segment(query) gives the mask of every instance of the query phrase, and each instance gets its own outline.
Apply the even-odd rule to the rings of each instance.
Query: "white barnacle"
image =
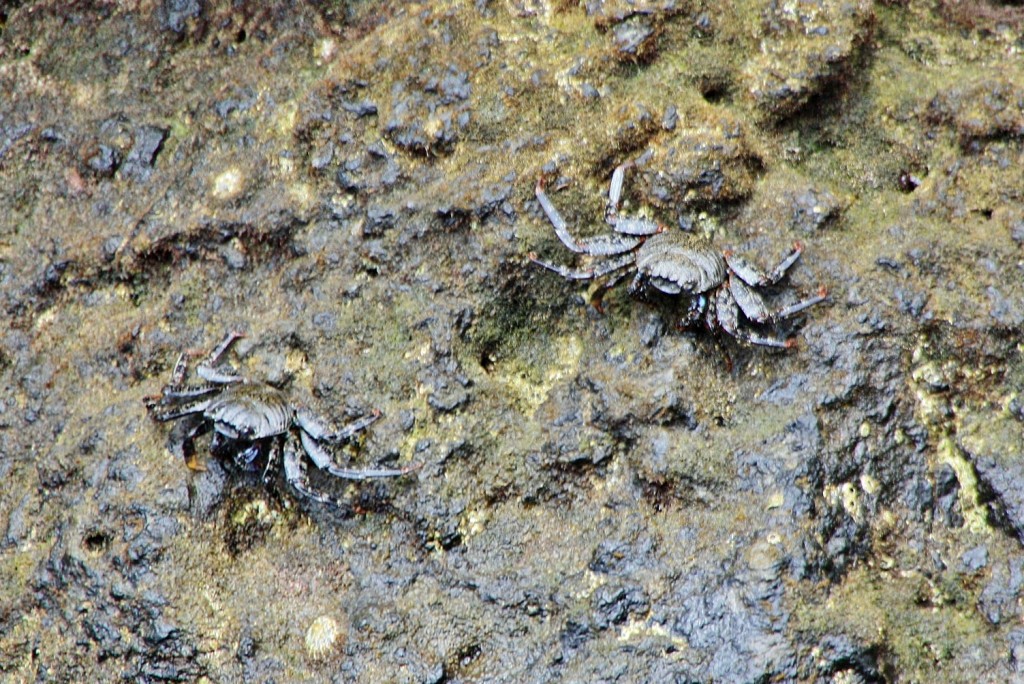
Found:
[[[321,615],[314,620],[307,629],[305,636],[305,645],[308,655],[314,659],[319,659],[327,655],[334,647],[340,634],[340,629],[338,623],[328,615]]]

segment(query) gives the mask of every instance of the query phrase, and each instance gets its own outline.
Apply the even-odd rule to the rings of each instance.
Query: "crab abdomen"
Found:
[[[665,232],[650,237],[637,252],[636,263],[638,273],[652,286],[665,293],[694,295],[706,292],[722,284],[725,280],[726,266],[721,256],[704,240],[697,237],[676,232]]]
[[[204,415],[213,422],[216,431],[232,439],[258,440],[283,433],[289,429],[292,423],[292,410],[285,394],[281,391],[269,386],[254,383],[233,386],[223,392],[206,410]]]

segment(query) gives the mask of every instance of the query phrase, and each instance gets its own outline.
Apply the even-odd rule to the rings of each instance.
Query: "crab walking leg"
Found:
[[[543,179],[539,179],[535,187],[535,195],[545,214],[555,229],[556,234],[565,246],[571,250],[578,253],[584,253],[585,251],[579,244],[577,240],[569,233],[567,224],[561,215],[543,190]]]
[[[588,256],[614,256],[633,251],[644,242],[647,236],[629,236],[625,235],[618,235],[597,236],[578,240],[577,244]]]
[[[206,466],[197,456],[194,442],[196,438],[208,432],[212,429],[210,424],[197,415],[188,417],[188,422],[179,423],[172,429],[172,433],[175,437],[174,441],[180,445],[182,458],[190,470],[201,472],[206,470]]]
[[[370,479],[402,476],[419,468],[419,464],[396,469],[350,469],[337,467],[331,456],[311,435],[300,429],[299,433],[302,446],[313,462],[318,468],[340,478],[354,480],[365,480]]]
[[[244,333],[230,331],[225,337],[209,355],[206,362],[211,365],[216,364],[220,358],[237,340],[245,337]]]
[[[827,296],[827,291],[823,286],[817,295],[775,311],[770,310],[767,304],[758,292],[738,278],[730,278],[728,284],[729,292],[748,320],[758,323],[762,323],[781,320],[796,314],[824,300]]]
[[[332,431],[306,409],[298,407],[295,411],[295,421],[303,433],[307,434],[317,441],[325,441],[335,443],[349,441],[352,437],[361,432],[378,420],[383,415],[379,409],[375,409],[369,414],[354,421],[337,431]]]
[[[543,210],[555,229],[556,234],[564,245],[573,252],[602,256],[620,254],[634,249],[642,243],[642,239],[634,237],[610,236],[601,236],[589,238],[576,238],[569,231],[565,221],[543,190],[543,183],[538,181],[535,191],[536,196]]]
[[[269,451],[265,467],[262,474],[262,480],[265,484],[270,481],[271,474],[276,469],[278,461],[281,460],[281,453],[283,450],[283,444],[284,438],[279,435],[274,441]]]
[[[242,377],[233,373],[225,373],[215,368],[220,358],[233,344],[237,340],[245,336],[237,332],[229,332],[225,337],[203,362],[198,365],[196,369],[197,374],[205,380],[212,383],[226,384],[244,381]]]
[[[704,319],[708,306],[708,298],[704,295],[699,295],[689,299],[686,312],[685,312],[677,325],[681,329],[689,328]]]
[[[742,328],[739,323],[739,308],[728,287],[723,287],[718,290],[712,312],[716,323],[731,336],[755,345],[779,348],[791,348],[795,345],[795,341],[761,335]]]
[[[196,414],[200,414],[206,410],[214,399],[203,399],[195,401],[191,401],[177,406],[170,407],[165,410],[159,408],[165,406],[161,397],[161,401],[147,401],[146,405],[152,416],[156,420],[160,422],[166,422],[189,415]]]
[[[608,222],[616,232],[624,235],[639,236],[650,236],[664,231],[664,227],[660,224],[651,220],[638,217],[609,217]]]
[[[803,250],[803,245],[798,241],[794,242],[791,250],[783,259],[768,275],[768,284],[773,284],[779,281],[785,274],[788,270],[799,258]]]
[[[598,278],[633,265],[635,261],[634,256],[630,254],[609,261],[594,268],[575,270],[562,265],[552,264],[539,259],[535,253],[529,253],[529,257],[532,262],[546,269],[554,272],[569,280],[590,280]]]
[[[823,285],[819,290],[817,295],[811,297],[784,308],[775,313],[775,318],[780,319],[787,318],[827,299],[827,289]]]
[[[172,371],[170,386],[180,386],[184,381],[187,374],[188,360],[188,355],[183,351],[179,356]]]
[[[627,162],[616,167],[613,172],[609,188],[609,196],[606,211],[606,218],[610,218],[614,217],[619,209],[626,168],[631,164]]]
[[[283,451],[283,462],[285,477],[289,484],[303,495],[320,503],[342,507],[338,500],[312,487],[309,482],[304,461],[300,458],[290,440],[285,439],[279,440],[275,448]]]
[[[628,274],[621,270],[615,273],[608,280],[593,287],[593,291],[590,296],[590,305],[600,314],[604,314],[605,310],[604,308],[603,299],[606,293],[622,281]]]
[[[662,226],[656,222],[641,217],[619,217],[617,214],[620,204],[625,172],[626,169],[633,165],[630,161],[615,168],[609,189],[609,200],[606,208],[605,219],[613,228],[616,232],[628,235],[649,236],[662,231]]]
[[[150,397],[156,404],[156,399],[160,399],[161,404],[166,403],[166,400],[176,400],[195,399],[214,392],[220,391],[222,389],[217,383],[205,383],[198,385],[185,385],[181,384],[165,386],[162,390],[162,397]]]
[[[731,271],[748,285],[758,287],[777,283],[801,255],[804,246],[799,242],[795,242],[790,252],[767,274],[740,256],[730,250],[724,251],[724,257]]]

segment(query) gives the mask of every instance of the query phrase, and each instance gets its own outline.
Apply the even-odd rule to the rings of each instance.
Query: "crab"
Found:
[[[230,455],[236,466],[244,470],[254,470],[261,459],[266,458],[263,475],[265,482],[281,460],[285,478],[298,493],[319,502],[339,505],[336,500],[310,485],[305,464],[294,445],[296,436],[305,454],[317,468],[339,478],[361,480],[403,476],[419,468],[418,463],[401,468],[355,469],[339,467],[323,445],[346,443],[381,417],[381,411],[375,410],[338,430],[330,429],[304,407],[293,405],[285,392],[265,383],[251,381],[235,373],[233,369],[219,364],[220,358],[243,335],[233,332],[228,334],[195,370],[204,383],[185,384],[190,353],[182,353],[173,369],[170,382],[159,395],[146,397],[144,401],[152,418],[161,422],[184,419],[181,444],[188,466],[195,471],[206,467],[195,459],[194,439],[213,430],[210,452],[218,456]]]
[[[656,296],[683,297],[688,303],[679,327],[689,327],[702,322],[712,331],[722,330],[738,340],[755,345],[791,349],[797,344],[794,338],[784,339],[772,330],[763,328],[793,316],[827,299],[827,289],[822,286],[815,295],[784,307],[773,309],[758,289],[777,284],[801,255],[803,248],[798,241],[776,266],[767,274],[730,250],[719,252],[702,236],[667,229],[662,225],[642,217],[619,216],[618,212],[627,164],[622,164],[613,171],[605,219],[616,234],[577,239],[569,231],[568,225],[545,193],[543,178],[538,181],[535,190],[536,197],[561,242],[574,253],[606,259],[590,268],[576,269],[543,261],[534,252],[528,255],[532,262],[569,280],[606,280],[598,285],[591,302],[599,312],[603,312],[601,301],[604,293],[632,272],[634,276],[627,289],[631,295],[646,302]]]

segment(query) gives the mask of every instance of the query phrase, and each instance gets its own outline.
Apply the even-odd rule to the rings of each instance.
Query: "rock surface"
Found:
[[[0,309],[0,679],[15,681],[976,681],[1020,678],[1024,652],[1020,592],[1024,584],[1024,367],[1019,350],[1024,313],[1024,138],[1015,8],[991,8],[970,20],[946,2],[723,3],[659,2],[271,3],[168,1],[122,4],[9,2],[0,24]],[[828,286],[830,298],[794,323],[798,347],[779,354],[674,326],[680,311],[633,302],[622,287],[607,294],[603,316],[587,305],[586,289],[529,264],[529,252],[572,263],[533,196],[538,177],[579,235],[601,233],[610,170],[633,161],[622,208],[707,237],[767,267],[799,239],[804,256],[777,290],[781,300]],[[336,454],[356,466],[423,464],[408,478],[360,483],[315,480],[345,502],[337,510],[299,498],[279,476],[268,483],[206,454],[206,471],[185,468],[174,427],[150,421],[141,399],[161,390],[181,350],[210,348],[230,329],[246,333],[232,362],[338,424],[378,408],[384,413],[359,445]]]

